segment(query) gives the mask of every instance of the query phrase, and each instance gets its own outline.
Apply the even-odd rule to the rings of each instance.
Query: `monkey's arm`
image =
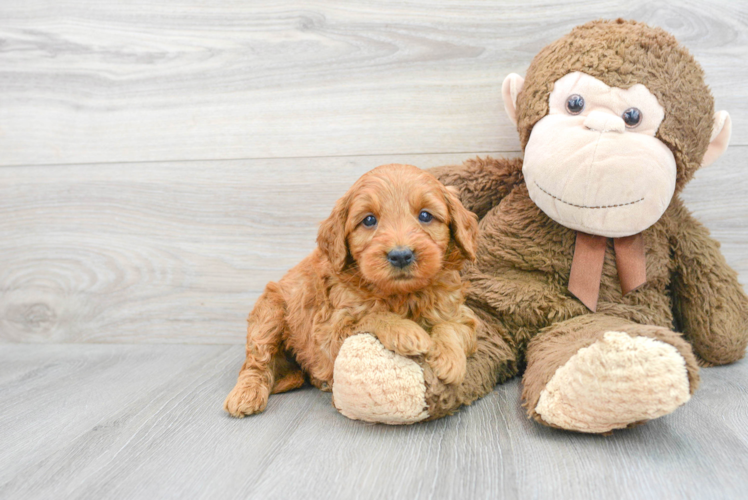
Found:
[[[468,266],[463,275],[463,279],[469,280],[468,305],[473,308],[479,308],[501,318],[503,323],[510,329],[516,330],[521,328],[533,333],[553,323],[588,313],[586,307],[579,301],[548,281],[542,274],[510,269],[500,271],[497,275],[490,275],[481,271],[475,266]],[[522,296],[523,300],[518,302],[517,298]]]
[[[458,195],[463,205],[469,210],[477,214],[480,220],[492,208],[498,204],[517,184],[523,180],[522,169],[522,159],[518,158],[493,158],[488,157],[484,159],[478,158],[467,160],[462,165],[444,166],[427,170],[438,178],[443,184],[454,187],[460,191]]]
[[[672,251],[675,267],[672,283],[675,316],[687,338],[691,341],[695,352],[705,363],[719,365],[733,362],[743,357],[748,341],[748,299],[738,281],[736,272],[729,267],[719,249],[719,243],[710,237],[707,229],[690,215],[685,207],[679,206],[677,212],[675,234],[671,241]]]

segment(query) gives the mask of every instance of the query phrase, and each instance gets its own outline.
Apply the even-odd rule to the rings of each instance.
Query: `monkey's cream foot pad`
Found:
[[[672,345],[646,337],[632,337],[622,332],[607,332],[602,339],[588,347],[581,349],[557,370],[541,394],[535,410],[547,423],[566,429],[591,433],[601,433],[626,427],[632,423],[654,419],[672,412],[690,399],[690,388],[684,359]]]
[[[427,406],[425,399],[426,388],[422,369],[416,362],[387,350],[375,337],[369,334],[359,334],[346,339],[339,353],[334,366],[333,401],[336,408],[344,415],[352,419],[389,424],[406,424],[418,422],[428,417]]]

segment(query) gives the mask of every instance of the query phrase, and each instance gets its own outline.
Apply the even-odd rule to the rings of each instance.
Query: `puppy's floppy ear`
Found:
[[[327,257],[335,270],[341,272],[345,264],[348,252],[346,238],[347,236],[345,228],[348,212],[349,195],[347,194],[336,202],[331,214],[328,218],[321,223],[318,231],[317,242],[320,249]]]
[[[478,234],[478,227],[477,216],[465,208],[454,193],[456,189],[452,187],[446,187],[443,192],[448,206],[450,218],[450,229],[452,237],[464,258],[471,261],[476,260],[476,253]]]

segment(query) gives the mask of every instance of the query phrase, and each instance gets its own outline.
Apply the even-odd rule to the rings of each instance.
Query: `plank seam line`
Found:
[[[423,152],[401,153],[381,153],[359,154],[335,155],[292,156],[274,157],[248,157],[226,158],[188,159],[176,159],[129,161],[94,162],[72,163],[62,163],[16,164],[0,165],[0,168],[39,167],[93,166],[94,165],[123,165],[198,162],[258,161],[263,160],[287,160],[291,159],[296,160],[331,158],[350,158],[365,157],[388,156],[431,156],[461,154],[472,155],[495,154],[521,154],[520,150],[507,150],[505,151],[468,151],[446,152]]]
[[[126,165],[180,163],[207,162],[256,161],[269,160],[297,160],[331,158],[361,158],[381,156],[428,156],[464,154],[469,155],[497,155],[522,154],[521,150],[488,150],[484,151],[429,152],[391,153],[386,152],[361,154],[331,155],[291,156],[267,157],[252,157],[189,159],[171,159],[128,161],[120,161],[69,163],[38,163],[0,165],[0,169],[5,168],[34,167],[58,167],[106,165]],[[748,144],[731,144],[728,149],[747,148]]]

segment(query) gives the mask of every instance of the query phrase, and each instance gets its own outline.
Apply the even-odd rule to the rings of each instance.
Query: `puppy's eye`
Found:
[[[627,128],[633,128],[637,126],[641,123],[642,118],[642,114],[639,109],[633,107],[628,109],[623,113],[622,117],[625,123]]]
[[[372,215],[368,215],[363,219],[362,224],[367,227],[372,227],[376,225],[377,221],[376,217]]]
[[[433,215],[431,214],[427,211],[424,210],[419,213],[419,217],[418,217],[420,222],[426,223],[430,222],[433,218]]]
[[[585,104],[584,98],[581,95],[575,94],[570,96],[567,100],[566,107],[568,112],[573,115],[577,115],[583,111]]]

